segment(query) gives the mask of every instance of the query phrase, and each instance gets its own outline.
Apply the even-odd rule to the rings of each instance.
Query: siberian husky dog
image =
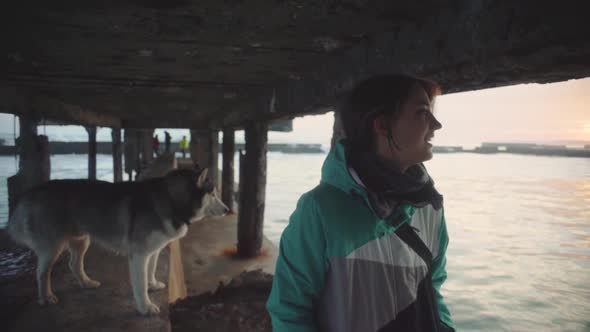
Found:
[[[21,196],[8,224],[8,232],[15,241],[32,249],[38,257],[37,271],[38,301],[41,305],[58,303],[58,299],[52,291],[50,276],[53,265],[65,248],[70,252],[69,267],[83,289],[100,287],[100,282],[89,278],[84,269],[84,257],[91,240],[108,249],[128,255],[131,284],[138,311],[142,314],[151,315],[159,313],[159,308],[149,299],[148,290],[164,289],[165,284],[155,279],[155,274],[159,253],[168,243],[185,235],[189,224],[209,216],[222,216],[230,210],[218,199],[213,185],[207,179],[207,169],[200,172],[189,170],[175,170],[163,177],[137,182],[114,183],[86,180],[55,180],[39,185]]]

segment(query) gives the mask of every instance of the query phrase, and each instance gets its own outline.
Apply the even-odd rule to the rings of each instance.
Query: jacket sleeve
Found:
[[[440,292],[441,287],[447,277],[446,266],[446,251],[449,240],[447,231],[445,218],[443,213],[441,225],[439,232],[439,250],[438,255],[433,262],[433,269],[432,280],[435,290],[435,294],[440,318],[443,324],[453,330],[455,329],[453,321],[452,321],[450,312],[444,301],[443,297]]]
[[[325,261],[325,239],[323,227],[313,199],[310,194],[305,194],[300,199],[294,212],[290,218],[289,224],[282,234],[272,289],[267,304],[267,309],[271,317],[274,332],[289,331],[317,331],[318,329],[316,313],[324,283],[324,278],[327,265]]]

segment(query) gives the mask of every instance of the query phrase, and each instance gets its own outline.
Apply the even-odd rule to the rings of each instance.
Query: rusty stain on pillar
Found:
[[[248,124],[245,129],[246,147],[246,153],[243,159],[243,163],[240,167],[240,199],[238,215],[238,255],[242,257],[253,257],[259,254],[262,246],[265,203],[266,175],[267,163],[266,155],[267,151],[267,144],[268,124],[264,122]]]
[[[94,126],[87,126],[86,129],[89,138],[88,143],[88,179],[92,180],[96,180],[96,157],[97,151],[96,136],[97,128]]]
[[[113,182],[123,182],[122,152],[121,133],[121,128],[112,128],[111,132],[112,142],[112,147],[113,169]]]
[[[49,181],[50,177],[50,166],[49,145],[47,136],[37,135],[37,127],[38,119],[33,115],[25,114],[19,116],[20,134],[16,142],[19,155],[19,170],[15,175],[7,179],[8,198],[9,208],[9,215],[13,210],[20,195],[31,188],[44,182]]]
[[[234,190],[234,163],[235,141],[235,136],[233,128],[226,128],[223,130],[222,161],[223,165],[222,172],[222,190],[221,197],[223,202],[232,210],[234,209],[234,200],[233,196]]]

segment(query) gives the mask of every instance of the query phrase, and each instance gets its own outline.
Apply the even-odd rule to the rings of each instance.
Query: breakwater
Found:
[[[563,145],[552,145],[509,143],[483,143],[482,145],[473,149],[466,149],[461,146],[433,146],[433,153],[468,153],[491,154],[500,154],[505,153],[527,155],[550,156],[577,157],[590,158],[590,145],[587,145],[583,148],[569,148]],[[268,152],[277,152],[294,154],[301,153],[326,153],[326,148],[319,144],[310,144],[268,143]],[[49,146],[51,154],[88,154],[88,142],[50,142]],[[97,154],[112,154],[112,142],[97,142]],[[0,145],[0,155],[14,155],[16,147],[8,145]],[[237,143],[235,146],[236,151],[245,150],[244,143]],[[170,149],[174,152],[179,151],[177,142],[173,142]],[[163,151],[163,143],[160,150]]]
[[[465,149],[460,146],[437,146],[433,147],[433,153],[468,153],[491,154],[515,154],[526,155],[549,156],[574,157],[590,158],[590,145],[586,145],[582,148],[570,148],[564,145],[525,144],[523,143],[490,143],[486,142],[473,149]]]
[[[268,143],[268,151],[272,152],[293,153],[324,153],[324,151],[321,144],[300,144],[278,143]],[[53,141],[49,143],[49,149],[51,154],[88,154],[88,142],[61,142]],[[97,154],[112,154],[112,142],[97,142]],[[0,155],[15,155],[15,147],[8,145],[0,145]],[[178,147],[178,142],[173,142],[171,145],[172,152],[180,151]],[[245,145],[242,143],[237,143],[235,146],[236,151],[240,150],[245,150]],[[164,145],[160,144],[160,151],[164,151]]]

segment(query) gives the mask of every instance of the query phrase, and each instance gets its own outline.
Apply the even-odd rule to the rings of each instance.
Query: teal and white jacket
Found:
[[[380,219],[372,210],[366,190],[351,174],[345,160],[344,148],[340,143],[331,151],[323,165],[321,182],[318,186],[301,197],[287,227],[282,235],[272,290],[267,305],[272,321],[274,331],[447,331],[453,330],[453,323],[439,290],[447,275],[445,253],[448,241],[443,209],[435,210],[430,204],[420,208],[402,204],[392,215],[391,220]],[[432,254],[433,259],[430,273],[424,260],[394,233],[402,223],[410,223]]]

